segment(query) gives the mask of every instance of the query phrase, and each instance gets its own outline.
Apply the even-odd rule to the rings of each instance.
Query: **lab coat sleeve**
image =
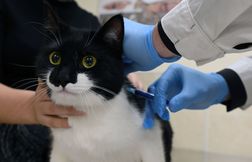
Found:
[[[230,93],[230,97],[227,101],[223,102],[227,107],[227,111],[230,111],[238,107],[245,109],[252,105],[252,56],[250,57],[245,57],[241,59],[227,68],[219,72],[218,73],[224,77],[228,85]]]
[[[235,71],[240,78],[244,86],[246,93],[246,100],[244,104],[244,105],[241,106],[242,109],[245,109],[252,105],[252,56],[248,57],[243,58],[228,68],[234,71]]]
[[[252,50],[252,21],[251,17],[252,13],[252,0],[182,0],[179,4],[164,16],[158,24],[158,29],[160,36],[164,43],[171,51],[188,59],[195,60],[198,65],[204,64],[224,56],[227,53],[237,53]]]

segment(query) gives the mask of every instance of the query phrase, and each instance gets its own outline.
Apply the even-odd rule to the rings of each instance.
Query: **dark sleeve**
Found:
[[[225,69],[223,70],[218,72],[218,74],[222,75],[226,81],[228,85],[230,93],[230,100],[228,100],[222,103],[227,106],[227,111],[230,111],[234,109],[242,106],[246,103],[247,97],[246,91],[244,85],[242,81],[236,72],[230,69]]]
[[[3,55],[3,47],[4,31],[4,17],[3,10],[2,1],[0,1],[0,84],[3,80],[3,59],[2,61]]]
[[[173,43],[165,33],[162,27],[161,22],[159,22],[158,25],[158,32],[160,37],[162,41],[169,50],[175,54],[181,56],[177,50],[176,49]]]

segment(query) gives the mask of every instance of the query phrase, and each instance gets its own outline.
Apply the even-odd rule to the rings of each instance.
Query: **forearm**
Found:
[[[17,124],[36,124],[34,113],[32,106],[33,98],[36,92],[24,90],[19,90],[8,87],[2,84],[0,84],[0,104],[1,102],[0,111],[0,123]]]

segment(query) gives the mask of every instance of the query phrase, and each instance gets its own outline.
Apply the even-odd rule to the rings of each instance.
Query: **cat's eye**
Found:
[[[85,57],[84,56],[82,60],[82,64],[85,68],[89,68],[87,69],[94,67],[96,64],[96,58],[92,56],[86,56]]]
[[[59,53],[60,52],[53,51],[49,56],[49,60],[51,64],[55,65],[59,65],[61,62],[61,57]]]

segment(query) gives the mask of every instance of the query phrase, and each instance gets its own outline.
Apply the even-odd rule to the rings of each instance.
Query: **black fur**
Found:
[[[45,78],[45,74],[48,70],[48,68],[53,68],[50,78],[50,82],[56,86],[60,85],[64,87],[67,83],[76,83],[78,73],[84,73],[88,75],[90,79],[94,81],[97,86],[103,87],[111,91],[115,94],[118,94],[126,84],[123,71],[122,52],[122,44],[124,32],[123,17],[120,15],[115,16],[111,19],[97,32],[84,29],[80,30],[75,28],[71,28],[57,19],[57,16],[51,16],[54,14],[49,14],[48,25],[49,30],[48,35],[52,37],[52,32],[56,34],[60,40],[56,41],[48,41],[45,46],[41,51],[38,58],[37,67],[38,76],[43,79]],[[50,148],[50,138],[48,129],[42,127],[38,128],[26,127],[19,126],[23,128],[16,134],[8,133],[8,130],[2,130],[5,132],[2,139],[10,138],[17,142],[12,143],[9,149],[7,144],[6,147],[0,147],[3,149],[0,156],[5,158],[9,162],[47,162]],[[170,162],[171,145],[172,137],[172,131],[169,122],[160,121],[162,126],[164,143],[164,148],[166,155],[166,162]],[[82,58],[88,55],[93,55],[97,60],[97,65],[89,69],[82,67],[81,62]],[[128,94],[128,99],[136,104],[139,112],[142,113],[144,112],[145,99],[140,97]],[[62,57],[62,61],[60,65],[55,66],[50,63],[48,58],[51,52],[58,51]],[[114,95],[103,90],[93,87],[91,90],[103,96],[107,100],[112,99]],[[34,161],[34,157],[38,157],[38,159]],[[28,134],[33,133],[32,137]],[[25,131],[29,129],[29,133]],[[5,129],[12,129],[9,127]],[[48,93],[50,94],[50,89]]]
[[[173,133],[172,128],[170,122],[164,121],[159,118],[159,120],[161,123],[162,134],[163,144],[165,154],[165,158],[166,162],[171,162],[172,158],[171,156],[172,146]]]

